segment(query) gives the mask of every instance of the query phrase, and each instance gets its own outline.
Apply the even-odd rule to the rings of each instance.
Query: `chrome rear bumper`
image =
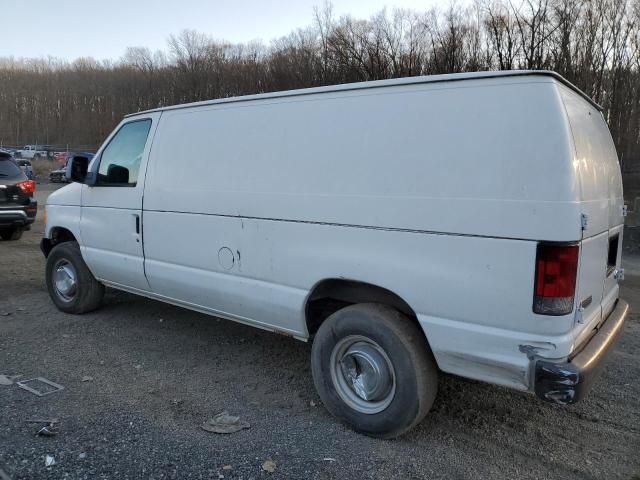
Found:
[[[559,363],[542,359],[537,359],[534,367],[534,389],[537,396],[546,401],[561,404],[569,404],[577,402],[584,397],[599,374],[616,339],[621,331],[629,312],[629,306],[627,302],[619,299],[613,311],[586,345],[568,361]]]

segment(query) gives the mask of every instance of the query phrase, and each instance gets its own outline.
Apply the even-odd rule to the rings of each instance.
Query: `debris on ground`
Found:
[[[84,452],[83,452],[78,455],[78,459],[82,460],[86,458],[87,456],[88,455]]]
[[[2,386],[6,386],[14,384],[16,379],[20,378],[23,375],[11,375],[13,376],[0,374],[0,385]]]
[[[89,382],[93,381],[93,377],[89,376],[83,376],[81,380],[83,382]]]
[[[250,428],[250,424],[246,422],[241,421],[239,417],[229,415],[227,411],[223,411],[208,421],[202,424],[201,428],[209,432],[221,434],[227,434],[234,433],[241,430]]]
[[[334,462],[337,460],[334,458],[326,457],[328,458],[323,458],[323,461]]]
[[[312,399],[309,403],[309,404],[311,407],[315,407],[317,405],[315,401],[313,400]]]
[[[223,470],[231,470],[234,468],[230,465],[224,465],[223,468]]]
[[[64,388],[63,386],[53,382],[43,377],[38,377],[30,379],[16,382],[19,387],[36,395],[41,397],[47,395],[63,390]]]
[[[272,473],[276,470],[276,464],[275,462],[271,460],[266,460],[262,465],[262,470]]]
[[[47,467],[55,465],[56,463],[54,456],[50,455],[46,455],[45,460],[45,466]]]
[[[58,431],[56,425],[59,421],[56,417],[51,419],[30,419],[25,421],[28,423],[35,423],[46,424],[39,428],[36,432],[36,436],[40,436],[51,437],[57,435]]]
[[[37,431],[36,435],[39,436],[52,437],[58,434],[58,431],[56,430],[52,427],[45,426],[41,428],[41,429]]]

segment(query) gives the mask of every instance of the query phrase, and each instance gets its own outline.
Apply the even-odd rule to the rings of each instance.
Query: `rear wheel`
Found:
[[[19,240],[22,236],[23,230],[19,227],[13,227],[15,228],[4,229],[0,230],[0,238],[6,241],[14,241]]]
[[[315,337],[312,349],[312,371],[315,385],[324,404],[331,413],[361,433],[382,438],[394,438],[406,432],[422,420],[432,405],[437,391],[437,367],[429,346],[420,328],[402,313],[388,306],[376,304],[357,304],[339,310],[324,321]]]
[[[100,306],[104,295],[104,286],[95,279],[82,258],[78,244],[74,242],[66,242],[57,245],[52,249],[47,259],[46,270],[46,283],[51,298],[59,310],[69,313],[80,314],[94,310]]]

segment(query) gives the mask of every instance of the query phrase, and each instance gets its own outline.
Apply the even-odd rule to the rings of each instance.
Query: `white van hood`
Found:
[[[80,206],[81,204],[82,184],[78,183],[72,183],[53,192],[48,196],[46,204],[51,205]]]

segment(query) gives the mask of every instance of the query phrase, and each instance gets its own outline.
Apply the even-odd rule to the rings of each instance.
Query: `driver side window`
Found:
[[[129,122],[122,126],[103,151],[101,156],[97,179],[97,185],[114,186],[124,186],[135,187],[137,183],[140,164],[151,125],[151,119]]]

